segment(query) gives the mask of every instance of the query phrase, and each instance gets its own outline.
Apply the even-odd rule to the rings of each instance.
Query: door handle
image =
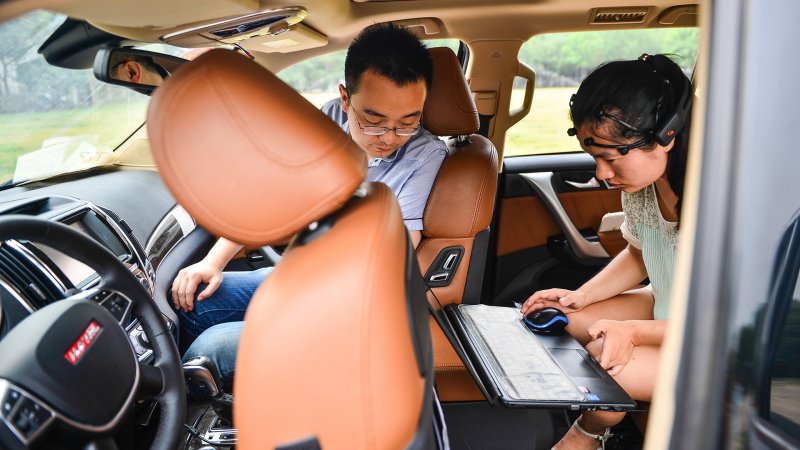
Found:
[[[552,182],[554,176],[553,172],[538,172],[536,173],[525,173],[521,174],[542,200],[551,212],[565,235],[573,251],[578,258],[609,258],[609,255],[599,242],[589,242],[585,237],[581,235],[567,214],[560,202],[557,195],[554,190]]]
[[[563,180],[571,186],[578,189],[587,189],[596,188],[600,187],[600,183],[598,181],[596,177],[591,177],[588,181],[584,183],[566,180]]]

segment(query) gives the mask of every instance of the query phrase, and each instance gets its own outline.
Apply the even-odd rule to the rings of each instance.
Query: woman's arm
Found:
[[[643,281],[647,275],[641,251],[629,244],[600,272],[577,290],[586,293],[586,305],[607,299],[626,291]]]
[[[531,296],[523,305],[521,311],[523,315],[547,307],[556,307],[572,311],[577,311],[593,303],[604,300],[624,292],[644,280],[647,276],[644,264],[640,250],[628,244],[628,247],[621,252],[601,271],[577,290],[573,291],[557,288],[538,291]]]

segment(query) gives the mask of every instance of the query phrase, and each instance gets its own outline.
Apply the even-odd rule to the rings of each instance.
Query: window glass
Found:
[[[315,106],[320,107],[326,102],[339,96],[338,85],[344,83],[344,66],[346,51],[344,50],[311,58],[291,66],[279,72],[278,77],[301,94]],[[457,53],[460,41],[453,39],[424,40],[427,48],[447,46]]]
[[[672,28],[656,30],[628,30],[547,34],[533,37],[521,47],[519,59],[533,68],[537,75],[531,112],[507,132],[504,152],[506,156],[580,151],[577,139],[567,136],[566,131],[571,125],[568,114],[568,101],[583,78],[601,63],[614,60],[635,59],[643,53],[668,53],[690,75],[696,59],[699,30],[692,28]],[[521,104],[524,93],[524,83],[515,83],[511,104]]]
[[[346,50],[314,57],[291,66],[279,72],[278,77],[305,97],[310,102],[319,108],[326,102],[339,96],[338,89],[338,84],[344,84],[344,65]]]
[[[0,135],[0,184],[7,186],[31,180],[82,170],[107,163],[111,153],[144,123],[146,110],[150,97],[124,87],[102,83],[95,78],[91,68],[78,70],[49,65],[37,51],[44,41],[65,21],[66,16],[44,11],[35,11],[0,25]],[[186,50],[158,43],[144,48],[180,56]]]
[[[453,50],[454,53],[458,54],[459,47],[460,41],[456,39],[433,39],[429,40],[424,40],[425,44],[428,48],[441,47],[447,47]]]
[[[780,337],[776,347],[775,359],[773,364],[770,394],[770,421],[794,438],[800,439],[800,359],[797,354],[800,350],[800,274],[795,286],[790,308]]]
[[[70,171],[90,165],[92,161],[113,150],[143,123],[148,97],[122,87],[103,84],[94,78],[91,69],[75,70],[49,66],[37,50],[53,31],[64,22],[65,16],[48,12],[37,11],[0,25],[0,35],[5,36],[0,42],[0,182],[13,180],[14,183]]]

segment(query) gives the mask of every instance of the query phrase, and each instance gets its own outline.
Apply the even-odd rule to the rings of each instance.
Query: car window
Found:
[[[304,96],[310,102],[319,108],[326,102],[339,97],[338,84],[344,84],[344,63],[347,51],[339,51],[311,58],[289,67],[279,72],[278,77]],[[426,40],[425,43],[428,48],[439,47],[449,47],[457,54],[460,41],[455,39],[438,39],[436,40]]]
[[[64,22],[65,16],[48,12],[37,11],[0,24],[0,183],[13,184],[24,181],[83,169],[107,161],[108,155],[143,123],[149,97],[123,87],[104,84],[95,79],[91,69],[78,70],[55,67],[48,64],[37,50],[53,31]]]
[[[800,359],[797,354],[800,349],[800,274],[797,274],[790,307],[787,315],[775,349],[775,355],[772,365],[770,381],[770,397],[769,420],[776,426],[794,438],[800,440]]]
[[[632,30],[562,33],[535,36],[522,45],[518,59],[533,68],[537,75],[531,112],[507,131],[504,152],[505,156],[570,152],[580,151],[577,139],[567,136],[566,131],[571,125],[568,114],[568,101],[583,78],[602,62],[625,59],[635,59],[643,53],[665,53],[671,55],[687,74],[691,74],[696,59],[698,42],[698,30],[691,28],[673,28],[654,30]],[[517,105],[521,105],[525,90],[525,81],[518,77],[515,82],[511,103],[512,109]]]

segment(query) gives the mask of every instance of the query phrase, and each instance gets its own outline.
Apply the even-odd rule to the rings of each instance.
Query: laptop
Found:
[[[490,404],[524,408],[558,408],[574,410],[595,410],[628,411],[636,409],[636,403],[586,351],[575,339],[567,334],[559,336],[546,336],[533,333],[523,323],[519,309],[500,306],[455,304],[443,307],[429,290],[428,299],[431,312]]]

